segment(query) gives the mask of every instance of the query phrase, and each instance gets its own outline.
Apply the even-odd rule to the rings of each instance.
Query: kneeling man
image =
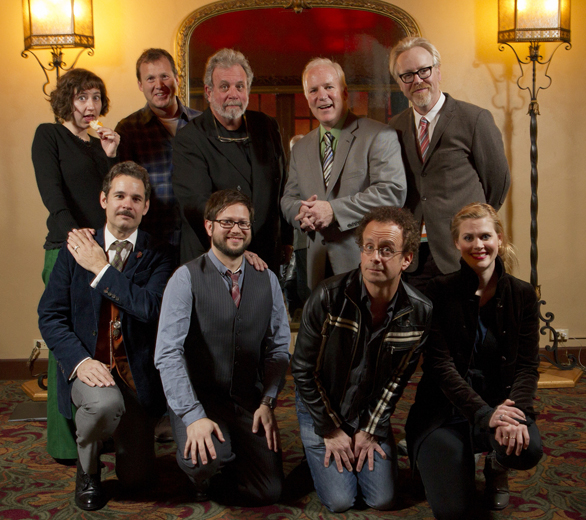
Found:
[[[283,476],[278,428],[273,411],[289,360],[290,331],[282,294],[276,277],[271,270],[257,271],[242,260],[245,251],[251,240],[251,224],[255,218],[252,203],[247,196],[236,190],[224,190],[213,193],[205,207],[205,228],[211,240],[211,249],[205,254],[179,268],[171,278],[164,294],[154,364],[159,369],[169,408],[177,450],[176,457],[179,465],[194,484],[196,500],[207,500],[211,478],[222,470],[223,492],[255,504],[274,503],[281,495]]]
[[[316,288],[305,306],[292,363],[292,372],[297,388],[297,411],[302,441],[317,493],[321,501],[333,512],[342,512],[353,506],[360,490],[367,505],[375,509],[386,510],[392,508],[395,498],[397,471],[397,456],[390,418],[409,378],[417,366],[419,356],[427,337],[432,307],[430,301],[416,290],[401,281],[401,274],[408,267],[419,244],[419,228],[408,211],[392,207],[381,207],[371,211],[364,216],[356,232],[356,240],[361,250],[361,263],[358,269],[327,279]]]
[[[116,444],[116,473],[122,484],[134,488],[144,487],[153,479],[154,447],[154,424],[165,408],[160,380],[152,361],[158,316],[164,287],[172,271],[172,260],[168,251],[151,249],[151,237],[137,228],[149,208],[150,182],[145,169],[130,161],[115,165],[104,179],[100,202],[106,213],[106,227],[97,231],[95,239],[88,230],[74,230],[69,233],[67,247],[62,247],[38,309],[41,334],[57,360],[59,370],[57,384],[59,410],[67,419],[72,417],[71,402],[77,407],[76,424],[78,459],[75,500],[80,509],[93,510],[102,508],[108,502],[100,483],[100,453],[103,442],[113,436]]]

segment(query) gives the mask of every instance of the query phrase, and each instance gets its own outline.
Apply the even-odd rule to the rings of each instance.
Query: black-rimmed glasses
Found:
[[[246,118],[245,114],[243,116],[246,132],[246,137],[240,138],[233,138],[221,136],[218,129],[215,116],[213,118],[214,124],[217,134],[217,138],[220,142],[225,143],[243,143],[249,141],[249,136]]]
[[[425,67],[413,72],[409,72],[399,75],[399,77],[405,84],[409,84],[413,83],[415,75],[419,76],[420,79],[426,79],[430,77],[434,66]]]
[[[221,219],[219,220],[212,220],[212,222],[217,222],[222,228],[227,229],[232,229],[236,224],[242,230],[250,230],[251,226],[251,222],[247,221],[236,221],[225,219]]]
[[[384,259],[388,259],[398,254],[403,253],[403,251],[396,251],[390,247],[387,246],[379,248],[375,248],[372,244],[368,244],[360,247],[360,251],[368,256],[373,255],[375,251],[378,251],[380,258]]]

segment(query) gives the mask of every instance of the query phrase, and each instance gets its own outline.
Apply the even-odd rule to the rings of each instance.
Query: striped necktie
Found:
[[[420,121],[419,137],[418,138],[419,145],[422,161],[425,161],[426,155],[428,151],[429,147],[429,130],[428,132],[429,121],[423,116]]]
[[[234,303],[238,309],[240,303],[241,295],[238,283],[239,277],[239,273],[233,273],[229,270],[226,271],[230,277],[232,282],[231,293]]]
[[[325,148],[324,152],[323,165],[323,174],[325,186],[327,188],[329,182],[333,164],[334,153],[333,152],[332,145],[334,138],[330,132],[326,132],[324,135]]]

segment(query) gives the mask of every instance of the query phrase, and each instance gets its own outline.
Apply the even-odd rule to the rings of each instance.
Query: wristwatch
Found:
[[[271,397],[267,396],[263,396],[261,400],[260,404],[268,406],[272,411],[276,408],[277,402],[276,398]]]

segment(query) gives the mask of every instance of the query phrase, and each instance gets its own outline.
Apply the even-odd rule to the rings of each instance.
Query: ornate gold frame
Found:
[[[378,0],[227,0],[208,4],[194,11],[183,21],[178,31],[176,39],[176,61],[179,79],[179,96],[183,103],[187,105],[189,84],[188,57],[189,40],[195,28],[205,20],[220,14],[244,10],[262,9],[282,7],[288,9],[292,9],[298,12],[313,7],[322,7],[353,9],[373,12],[391,18],[402,27],[408,36],[418,36],[422,33],[412,16],[402,9],[394,5]]]

